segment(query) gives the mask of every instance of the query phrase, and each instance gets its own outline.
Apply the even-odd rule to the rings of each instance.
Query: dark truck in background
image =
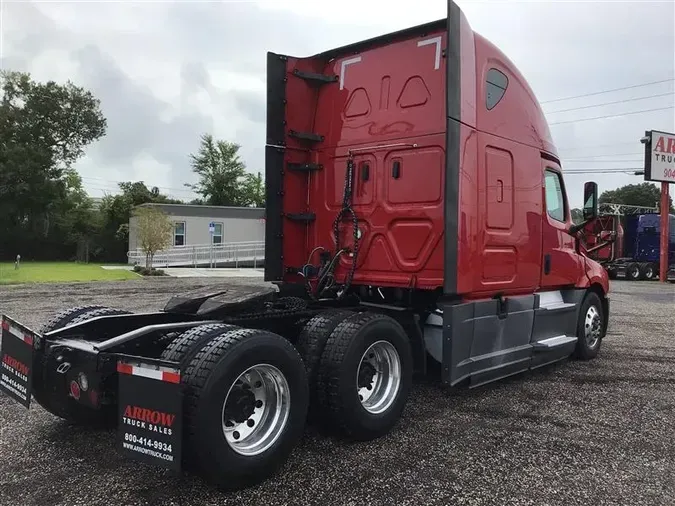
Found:
[[[656,213],[599,216],[595,222],[587,225],[584,231],[584,238],[586,245],[595,246],[588,254],[602,265],[607,270],[609,279],[654,280],[659,278],[660,264],[660,214]],[[667,280],[675,282],[675,215],[670,214],[669,219],[668,266]]]
[[[174,295],[160,312],[140,313],[95,306],[65,309],[36,332],[9,316],[2,316],[2,391],[28,408],[33,400],[53,414],[79,424],[114,424],[120,453],[153,465],[198,473],[220,487],[237,488],[259,482],[279,470],[302,436],[307,419],[349,439],[367,441],[387,434],[398,421],[410,394],[413,374],[434,374],[442,385],[473,387],[573,357],[587,361],[598,355],[610,315],[607,272],[580,250],[581,229],[597,218],[597,184],[585,183],[584,224],[573,225],[561,165],[544,115],[523,75],[495,45],[473,31],[455,2],[448,2],[447,18],[304,58],[272,53],[267,54],[266,229],[265,286],[220,286]]]

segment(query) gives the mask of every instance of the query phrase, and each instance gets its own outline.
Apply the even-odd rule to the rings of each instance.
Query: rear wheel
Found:
[[[40,366],[35,368],[35,373],[33,387],[33,397],[43,408],[52,414],[73,423],[83,425],[112,425],[116,418],[115,406],[105,405],[98,409],[93,409],[81,404],[70,397],[65,375],[50,374],[50,370],[56,370],[55,357],[41,354],[36,358],[41,362]],[[123,310],[98,306],[83,306],[65,310],[53,317],[41,330],[42,334],[84,321],[94,317],[127,314],[132,314]]]
[[[382,436],[389,432],[398,421],[405,406],[412,382],[413,363],[410,343],[404,330],[396,320],[385,315],[367,312],[354,314],[337,325],[327,342],[321,360],[321,366],[318,373],[317,390],[318,398],[326,417],[336,429],[357,440],[371,440]]]
[[[84,313],[98,309],[105,309],[105,306],[91,305],[89,306],[81,306],[67,309],[60,312],[55,315],[41,328],[40,333],[43,334],[66,326],[70,324],[72,320]]]
[[[181,334],[172,341],[161,354],[161,359],[179,363],[181,370],[188,366],[190,362],[195,355],[215,337],[228,331],[237,329],[238,327],[233,325],[218,323],[207,324],[194,327]]]
[[[657,275],[657,271],[654,264],[652,263],[645,263],[642,270],[643,274],[643,278],[647,280],[651,280],[655,278]]]
[[[217,336],[192,359],[182,378],[185,388],[185,459],[187,467],[199,471],[221,488],[236,489],[259,483],[277,472],[284,463],[303,434],[309,394],[306,375],[302,360],[293,346],[281,336],[262,330],[238,329]]]
[[[336,326],[346,318],[355,313],[345,310],[330,310],[321,313],[311,319],[303,328],[298,338],[296,346],[304,362],[309,384],[310,392],[310,418],[314,420],[318,418],[321,413],[317,398],[317,376],[320,365],[322,353],[329,338]]]
[[[580,309],[577,327],[577,335],[578,339],[575,353],[576,357],[584,360],[588,360],[596,357],[599,351],[604,333],[603,331],[604,319],[602,303],[599,296],[594,292],[588,292],[584,300]]]
[[[632,262],[634,263],[629,264],[626,270],[628,279],[636,281],[641,279],[642,275],[641,271],[640,264],[636,262]]]

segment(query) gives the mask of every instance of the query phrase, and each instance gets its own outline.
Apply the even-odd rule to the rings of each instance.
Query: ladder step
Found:
[[[575,342],[579,339],[575,336],[570,336],[562,335],[536,342],[532,345],[535,351],[544,351],[551,350],[555,348],[570,344],[577,343]]]
[[[323,165],[314,163],[302,163],[288,162],[287,165],[288,170],[296,171],[301,172],[308,172],[315,171],[323,169]]]
[[[573,303],[557,302],[558,303],[553,303],[545,305],[540,306],[541,309],[545,309],[551,311],[575,308],[577,304]]]
[[[305,222],[311,222],[316,219],[316,215],[313,213],[287,213],[285,216],[290,220],[294,221]]]
[[[319,84],[325,84],[339,81],[337,75],[326,75],[317,73],[301,71],[296,69],[291,73],[295,76],[310,82],[313,82]]]
[[[324,137],[325,136],[310,132],[299,132],[294,130],[290,130],[289,133],[290,136],[301,140],[305,140],[313,142],[320,142],[324,140]]]

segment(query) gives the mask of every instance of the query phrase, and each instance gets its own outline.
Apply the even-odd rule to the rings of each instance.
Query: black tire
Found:
[[[306,374],[302,360],[295,348],[285,339],[278,335],[263,330],[239,329],[227,332],[216,337],[196,354],[182,376],[182,382],[185,387],[184,407],[185,423],[185,440],[184,451],[186,468],[198,471],[211,482],[224,489],[239,489],[259,483],[275,474],[286,461],[303,434],[309,399],[309,392]],[[238,377],[251,367],[260,364],[268,364],[278,369],[286,380],[291,400],[287,420],[277,439],[263,452],[253,456],[243,455],[234,450],[224,436],[222,411],[228,391]],[[255,409],[265,409],[262,404]]]
[[[191,328],[174,338],[161,354],[161,359],[179,363],[181,370],[184,370],[189,364],[192,359],[210,340],[219,335],[239,328],[234,325],[218,323],[206,324]]]
[[[40,354],[41,367],[36,367],[35,372],[33,390],[33,397],[37,403],[50,413],[71,423],[89,426],[110,426],[116,421],[116,411],[114,406],[105,406],[98,410],[89,408],[79,403],[62,392],[54,392],[55,385],[46,384],[41,372],[48,366],[49,357]],[[125,314],[132,314],[127,311],[99,306],[82,306],[63,311],[54,316],[47,324],[42,327],[41,333],[45,333],[98,316]]]
[[[289,296],[285,297],[281,297],[274,301],[272,305],[273,309],[279,309],[287,311],[299,311],[307,307],[307,302],[305,299],[298,297]]]
[[[104,306],[93,305],[89,306],[82,306],[70,308],[62,311],[53,316],[46,324],[42,326],[40,333],[43,334],[69,325],[73,319],[86,312],[104,308]]]
[[[658,269],[652,262],[648,262],[643,264],[642,271],[642,278],[646,280],[651,280],[656,278],[658,274]]]
[[[331,334],[323,351],[317,379],[318,400],[332,426],[345,435],[356,440],[371,440],[387,434],[398,421],[406,404],[412,383],[413,369],[413,362],[410,342],[402,326],[390,316],[366,312],[352,315],[339,323]],[[395,349],[400,361],[400,385],[394,399],[384,411],[374,414],[365,409],[359,397],[357,377],[361,369],[361,361],[364,354],[372,344],[383,341],[388,343]]]
[[[608,268],[607,270],[608,278],[611,280],[615,280],[617,277],[617,273],[615,269],[613,268]]]
[[[642,274],[640,264],[636,262],[633,262],[628,265],[626,269],[626,278],[635,281],[642,279]]]
[[[586,295],[580,308],[577,326],[577,335],[578,339],[575,351],[575,357],[584,360],[589,360],[595,358],[599,352],[604,334],[604,320],[603,307],[600,298],[597,293],[590,291]],[[598,333],[594,338],[592,344],[586,337],[587,325],[595,326]],[[597,315],[592,322],[587,322],[587,316],[592,307]]]
[[[77,324],[96,317],[107,316],[122,315],[126,315],[133,314],[129,311],[114,308],[100,307],[80,314],[71,320],[68,324],[69,325]]]
[[[310,392],[309,418],[316,421],[321,411],[317,397],[317,374],[320,366],[321,356],[328,340],[335,327],[346,318],[354,313],[352,311],[336,309],[323,312],[310,319],[303,328],[297,340],[296,347],[303,360],[307,374]]]

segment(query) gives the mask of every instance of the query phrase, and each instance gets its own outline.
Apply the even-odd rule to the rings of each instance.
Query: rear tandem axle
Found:
[[[128,458],[177,471],[194,471],[223,488],[241,488],[263,481],[279,469],[301,438],[307,419],[355,440],[371,440],[388,433],[400,418],[410,391],[414,371],[426,373],[428,356],[439,369],[442,382],[454,385],[468,378],[471,386],[567,358],[571,353],[586,360],[596,355],[605,332],[607,308],[594,291],[576,290],[540,295],[445,306],[445,317],[432,310],[379,305],[349,298],[343,300],[310,301],[276,292],[273,288],[234,286],[216,291],[200,290],[173,297],[161,312],[140,314],[98,306],[77,307],[60,312],[37,333],[3,315],[1,390],[28,408],[32,398],[50,413],[78,424],[117,426],[117,448]],[[531,342],[526,347],[504,341],[505,349],[481,351],[461,344],[482,339],[482,334],[460,338],[468,322],[475,331],[527,318],[535,318],[514,337]],[[552,318],[570,327],[566,336],[549,337]]]

